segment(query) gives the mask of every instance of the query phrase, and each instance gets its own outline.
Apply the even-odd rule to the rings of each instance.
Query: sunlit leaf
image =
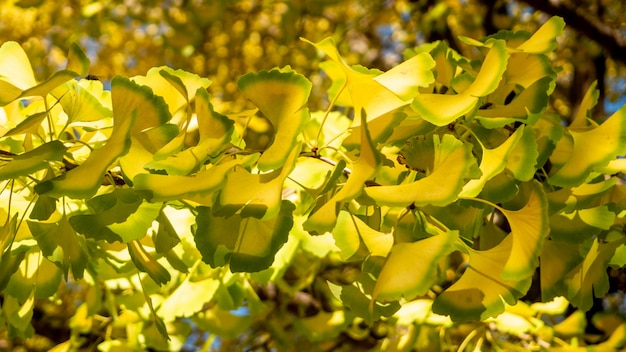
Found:
[[[465,251],[469,254],[469,264],[461,278],[436,298],[433,305],[433,312],[450,316],[453,321],[483,320],[497,315],[504,311],[505,304],[514,305],[518,299],[523,296],[530,286],[532,277],[520,277],[509,280],[502,279],[502,273],[505,269],[504,265],[512,255],[513,236],[507,236],[501,243],[491,249],[484,251],[477,251],[466,247]]]
[[[68,275],[68,270],[71,269],[72,276],[77,279],[81,279],[89,261],[88,256],[80,239],[69,223],[66,216],[62,216],[58,222],[51,223],[31,221],[26,221],[43,254],[50,260],[59,266],[67,279]]]
[[[591,126],[589,119],[591,119],[591,109],[597,104],[599,95],[599,91],[596,87],[597,85],[597,81],[593,81],[589,87],[578,107],[576,114],[569,125],[570,129],[583,131]]]
[[[416,181],[398,185],[370,187],[366,188],[365,193],[380,205],[397,206],[407,206],[413,203],[417,206],[431,205],[438,206],[445,206],[455,201],[465,183],[465,179],[476,174],[477,167],[476,162],[471,153],[471,145],[462,142],[450,135],[446,134],[441,137],[434,135],[429,139],[422,141],[415,141],[405,147],[405,158],[409,166],[420,169],[426,172],[427,176]],[[413,162],[413,155],[420,158],[426,158],[427,162],[417,160]],[[425,150],[430,152],[424,153]]]
[[[397,300],[403,297],[408,300],[416,296],[425,294],[432,286],[436,278],[438,261],[455,250],[454,244],[459,236],[458,231],[450,231],[414,242],[397,243],[393,247],[378,277],[372,296],[372,300]]]
[[[182,70],[175,70],[169,67],[163,66],[150,68],[145,76],[138,76],[132,77],[132,81],[140,85],[150,87],[154,94],[163,98],[166,106],[172,116],[176,113],[188,103],[192,100],[198,89],[206,90],[212,82],[208,79]]]
[[[170,295],[169,294],[157,310],[158,315],[162,317],[166,323],[173,321],[177,318],[184,317],[192,317],[197,313],[203,311],[203,307],[212,300],[220,284],[219,280],[214,279],[194,280],[191,278],[184,280]]]
[[[469,113],[478,107],[479,97],[487,95],[493,92],[497,87],[507,66],[508,55],[504,41],[496,41],[490,49],[482,65],[481,69],[474,80],[468,88],[456,95],[438,94],[418,94],[410,106],[421,115],[423,119],[438,126],[443,126],[448,124],[460,117]]]
[[[81,47],[77,43],[72,43],[70,46],[67,57],[67,61],[66,70],[72,71],[77,73],[78,75],[83,76],[87,75],[90,67],[90,63],[89,59]]]
[[[166,170],[169,175],[187,175],[195,171],[210,157],[216,157],[230,141],[234,130],[234,122],[225,116],[215,112],[212,105],[209,100],[209,96],[204,88],[199,88],[196,93],[195,98],[196,117],[198,121],[199,140],[197,145],[191,147],[170,156],[164,159],[151,161],[145,165],[146,168],[157,170]]]
[[[261,171],[266,171],[279,168],[286,162],[290,153],[294,148],[297,138],[310,116],[308,110],[305,106],[312,88],[312,83],[303,76],[296,73],[289,68],[277,69],[255,73],[249,73],[241,77],[238,81],[238,85],[243,95],[255,104],[272,125],[275,133],[273,142],[263,153],[258,162],[258,166]]]
[[[100,82],[88,85],[81,85],[78,81],[71,80],[63,86],[67,89],[60,98],[60,103],[68,117],[67,122],[68,125],[74,122],[84,121],[88,122],[101,120],[112,116],[112,111],[108,108],[103,106],[103,102],[99,99],[103,94],[102,85]],[[109,102],[104,102],[106,104]]]
[[[480,140],[477,140],[482,147],[482,158],[480,164],[480,169],[482,173],[481,178],[471,180],[464,186],[460,196],[465,197],[475,197],[481,192],[484,186],[487,181],[503,171],[507,164],[507,159],[514,149],[522,137],[524,132],[524,127],[522,126],[503,143],[497,147],[492,149],[487,149]],[[533,136],[531,132],[531,137]]]
[[[254,155],[240,159],[234,159],[208,168],[190,176],[183,176],[140,173],[132,180],[136,190],[150,191],[149,199],[152,201],[165,201],[185,199],[195,200],[197,196],[202,197],[208,194],[216,191],[222,187],[226,181],[226,175],[232,171],[234,167],[239,165],[246,166],[257,160],[258,155]]]
[[[69,218],[69,222],[76,231],[94,239],[112,242],[119,241],[125,243],[144,237],[153,220],[158,216],[162,204],[144,202],[142,196],[133,189],[116,189],[114,192],[97,196],[88,200],[87,204],[92,210],[93,214],[80,214]]]
[[[0,81],[9,83],[21,91],[25,90],[34,86],[37,84],[34,75],[29,59],[20,45],[16,42],[12,41],[4,42],[0,48]],[[11,98],[6,95],[8,92],[3,89],[3,93],[0,93],[0,104],[3,105],[18,97]]]
[[[367,126],[365,116],[361,116],[363,129],[361,127],[361,148],[359,157],[352,164],[352,172],[344,186],[336,193],[323,205],[312,213],[304,224],[304,229],[321,234],[332,229],[335,225],[339,210],[344,203],[360,195],[363,190],[365,182],[370,179],[375,175],[381,161],[381,157],[371,140]]]
[[[220,217],[212,215],[212,209],[208,207],[200,207],[196,208],[197,213],[194,237],[198,250],[202,253],[202,260],[213,267],[223,266],[229,264],[231,272],[256,272],[267,268],[272,264],[275,254],[287,240],[288,235],[293,223],[292,213],[295,207],[289,201],[282,201],[279,214],[271,220],[262,220],[252,217],[243,218],[237,214],[229,217]]]
[[[28,175],[45,168],[49,166],[51,161],[62,161],[66,148],[61,141],[56,140],[44,144],[30,151],[13,157],[12,160],[0,167],[0,180],[6,180]]]
[[[364,244],[368,255],[386,257],[393,243],[393,235],[382,233],[371,228],[367,224],[357,217],[346,212],[340,210],[337,220],[336,226],[333,232],[333,236],[336,244],[341,250],[340,252],[342,259],[347,260],[357,252],[362,243]]]
[[[132,126],[132,134],[136,134],[146,129],[159,126],[172,119],[167,105],[162,96],[155,95],[151,88],[136,83],[122,76],[115,76],[111,82],[111,90],[114,120],[115,125],[123,125],[126,120],[132,119],[136,111],[140,116]]]
[[[515,49],[529,53],[545,53],[553,51],[557,44],[556,38],[563,33],[565,25],[563,18],[557,16],[553,16],[547,21],[526,41]]]
[[[523,208],[514,211],[503,209],[501,210],[508,220],[511,229],[512,245],[512,254],[505,262],[501,275],[504,280],[512,280],[519,278],[531,277],[538,265],[538,256],[541,250],[543,243],[549,232],[547,199],[541,184],[535,181],[531,183],[523,190],[527,190],[530,194],[527,202]]]
[[[71,198],[88,198],[94,195],[97,191],[101,184],[103,176],[111,164],[120,156],[124,155],[128,150],[130,143],[130,134],[131,128],[138,114],[136,110],[133,116],[126,119],[115,125],[112,133],[107,142],[103,147],[93,150],[85,162],[75,168],[68,171],[62,175],[51,180],[45,181],[35,186],[35,191],[40,194],[47,194],[48,196],[57,198],[63,196],[67,196]]]
[[[220,191],[219,198],[219,205],[213,210],[219,215],[224,215],[228,216],[233,213],[240,210],[239,214],[243,217],[254,217],[265,220],[270,220],[278,214],[281,204],[283,185],[288,175],[292,171],[299,153],[300,148],[296,147],[291,150],[282,167],[271,172],[263,174],[252,174],[243,167],[237,166],[233,167],[231,171],[227,173],[225,183]]]
[[[551,184],[559,186],[576,186],[584,182],[590,172],[597,168],[605,166],[617,156],[626,154],[626,106],[624,106],[596,128],[583,132],[569,131],[573,142],[573,148],[566,159],[564,165],[559,165],[558,171],[550,176],[549,181]],[[560,141],[555,152],[559,152],[559,149],[564,147]],[[602,140],[602,144],[597,142]]]

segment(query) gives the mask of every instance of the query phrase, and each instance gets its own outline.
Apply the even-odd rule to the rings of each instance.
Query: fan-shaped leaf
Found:
[[[279,214],[270,220],[262,220],[252,217],[243,218],[236,214],[229,217],[219,217],[212,214],[212,209],[207,207],[198,207],[194,235],[197,248],[202,254],[202,260],[213,267],[223,266],[229,264],[232,272],[256,272],[267,268],[272,264],[275,254],[287,240],[289,232],[293,224],[292,212],[295,208],[293,204],[287,201],[282,201]]]
[[[397,185],[370,187],[366,188],[365,193],[380,205],[397,206],[407,206],[413,203],[417,206],[431,205],[440,206],[445,206],[455,201],[465,183],[465,179],[477,175],[476,161],[471,153],[471,145],[462,142],[450,135],[446,134],[441,137],[433,134],[431,146],[430,166],[424,166],[429,174],[425,177],[414,182]],[[426,154],[421,143],[415,143],[408,146],[408,150],[414,151],[414,155]],[[405,157],[408,165],[412,165],[411,157]],[[417,160],[417,164],[422,163]]]
[[[459,231],[450,231],[414,242],[398,243],[394,245],[379,275],[372,293],[372,300],[397,300],[403,297],[408,300],[416,296],[425,294],[432,286],[436,278],[438,262],[455,249],[454,243],[459,239]]]
[[[591,171],[605,166],[617,156],[626,154],[626,106],[624,106],[596,128],[583,132],[570,131],[571,137],[573,141],[573,148],[569,152],[569,147],[560,141],[557,145],[555,153],[562,153],[568,156],[564,158],[565,163],[553,174],[549,177],[549,182],[554,185],[566,187],[570,187],[579,185],[583,183]],[[597,142],[602,140],[602,144]]]
[[[277,69],[255,73],[249,73],[241,77],[238,82],[239,88],[244,95],[256,105],[273,126],[275,130],[274,142],[267,148],[259,159],[258,166],[261,171],[266,171],[282,167],[296,144],[297,137],[310,117],[309,110],[305,107],[313,85],[303,76],[296,73],[289,68]]]

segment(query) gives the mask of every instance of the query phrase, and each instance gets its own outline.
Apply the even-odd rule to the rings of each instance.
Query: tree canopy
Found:
[[[584,349],[587,344],[616,351],[626,345],[626,323],[621,309],[593,309],[608,292],[625,282],[621,269],[626,263],[625,201],[626,107],[622,107],[625,63],[621,1],[403,1],[167,1],[72,1],[67,3],[23,0],[0,4],[0,239],[0,342],[10,348],[53,350],[379,350]]]

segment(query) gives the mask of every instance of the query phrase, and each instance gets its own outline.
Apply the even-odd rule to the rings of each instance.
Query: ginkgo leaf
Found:
[[[617,247],[623,244],[624,240],[620,239],[610,242],[603,242],[596,238],[581,262],[563,277],[564,284],[567,291],[562,293],[570,302],[574,306],[584,311],[589,310],[593,304],[593,297],[602,297],[609,291],[609,279],[606,270],[606,268]]]
[[[420,86],[427,85],[435,80],[430,70],[434,65],[433,61],[425,56],[421,56],[405,64],[407,69],[418,69],[414,71],[400,69],[392,72],[388,75],[375,80],[374,77],[380,77],[379,72],[370,70],[365,72],[361,68],[348,66],[339,53],[333,39],[329,37],[317,43],[313,43],[303,38],[302,40],[314,46],[328,56],[343,75],[340,80],[341,90],[345,91],[350,100],[350,105],[354,107],[355,115],[354,123],[361,124],[360,114],[363,109],[368,119],[372,120],[386,113],[409,103],[411,100],[403,99],[384,86],[382,83],[393,84],[392,89],[405,96],[409,95]],[[403,78],[395,83],[394,78]]]
[[[513,175],[517,180],[524,181],[530,181],[534,176],[536,172],[536,163],[538,156],[538,151],[534,131],[530,128],[524,128],[521,137],[510,152],[507,158],[506,169],[510,170]]]
[[[480,140],[476,140],[482,146],[482,158],[480,164],[480,169],[482,173],[481,177],[478,179],[472,179],[464,186],[462,191],[459,196],[471,198],[477,196],[482,190],[487,181],[503,171],[507,164],[507,160],[509,156],[522,137],[525,129],[524,126],[520,126],[520,128],[498,147],[491,149],[487,149]]]
[[[144,237],[148,229],[159,214],[162,206],[160,203],[152,203],[144,202],[142,195],[131,189],[117,189],[113,192],[97,196],[88,200],[87,204],[92,210],[92,214],[81,214],[72,216],[69,220],[74,230],[88,237],[100,240],[105,240],[111,243],[117,241],[125,243]]]
[[[379,83],[400,98],[404,100],[409,100],[416,96],[420,87],[428,87],[435,79],[432,70],[435,65],[433,58],[427,52],[422,52],[403,62],[382,74],[374,77],[373,80]]]
[[[441,138],[436,134],[432,136],[432,141],[425,141],[431,145],[432,154],[428,166],[423,166],[429,175],[416,181],[397,185],[369,187],[365,188],[365,194],[375,200],[380,205],[405,207],[413,203],[417,206],[431,205],[438,206],[445,206],[455,201],[465,183],[465,179],[477,175],[477,168],[476,161],[472,155],[472,149],[471,145],[460,141],[451,135],[445,134]],[[423,143],[414,143],[404,148],[415,151],[414,155],[422,155]],[[405,156],[408,165],[411,165],[411,156]]]
[[[158,262],[143,246],[138,240],[133,240],[127,243],[129,253],[132,261],[136,265],[137,269],[148,274],[157,284],[161,285],[170,281],[171,277],[169,271]]]
[[[396,243],[392,248],[379,275],[372,293],[372,300],[397,300],[403,297],[409,301],[419,295],[423,295],[431,288],[435,281],[439,261],[456,249],[454,245],[459,237],[458,231],[450,231],[414,242]]]
[[[63,273],[53,262],[48,260],[41,255],[40,249],[35,246],[30,248],[26,253],[26,257],[21,262],[18,269],[13,274],[6,288],[3,292],[5,296],[12,296],[17,298],[22,301],[27,299],[30,293],[34,291],[35,298],[48,298],[52,296],[56,293],[63,278]]]
[[[213,267],[223,266],[229,264],[231,272],[255,272],[268,268],[272,263],[277,252],[287,240],[289,232],[293,224],[292,213],[296,206],[287,201],[282,201],[279,214],[270,220],[263,220],[252,217],[243,218],[236,214],[229,217],[214,216],[211,207],[197,207],[196,225],[193,232],[196,245],[202,256],[202,260]]]
[[[598,82],[594,80],[589,87],[578,107],[576,114],[569,125],[569,128],[572,130],[583,131],[589,128],[590,124],[589,120],[592,116],[591,115],[591,109],[597,104],[599,95],[599,91],[596,87]]]
[[[557,45],[556,38],[563,33],[565,25],[563,18],[557,16],[553,16],[547,21],[527,40],[515,49],[528,53],[547,53],[553,51]]]
[[[288,67],[280,70],[276,69],[243,75],[238,81],[239,88],[244,96],[254,103],[273,126],[275,133],[273,142],[263,153],[258,162],[258,166],[261,171],[266,171],[279,168],[283,166],[295,146],[297,138],[306,123],[310,118],[309,110],[305,106],[312,88],[311,82],[301,75],[296,73]]]
[[[66,70],[76,72],[80,76],[84,76],[88,74],[90,66],[90,61],[89,59],[83,50],[78,44],[74,42],[70,46],[67,57],[67,61]]]
[[[164,159],[156,160],[150,162],[145,165],[146,168],[156,170],[166,170],[169,175],[187,175],[195,171],[210,157],[216,157],[230,141],[234,130],[234,122],[225,116],[215,112],[212,105],[209,100],[210,97],[204,88],[199,88],[196,93],[195,99],[196,117],[198,121],[199,140],[197,145],[185,149]]]
[[[361,115],[362,122],[361,135],[361,146],[359,158],[352,163],[352,172],[344,186],[319,208],[313,212],[304,224],[304,229],[311,232],[315,232],[319,234],[332,230],[335,225],[339,210],[344,203],[355,198],[361,194],[363,190],[365,182],[373,177],[376,173],[382,159],[380,154],[375,148],[371,140],[368,130],[365,116]]]
[[[0,180],[14,179],[21,176],[25,176],[48,167],[50,162],[55,161],[61,161],[66,151],[66,148],[61,141],[56,140],[44,144],[32,150],[22,154],[14,156],[11,161],[1,166],[0,167]]]
[[[514,210],[500,209],[509,222],[511,230],[509,237],[512,237],[512,255],[506,260],[501,275],[504,280],[515,280],[516,278],[531,277],[538,265],[538,257],[542,247],[543,243],[549,232],[548,209],[547,198],[541,184],[536,181],[524,184],[522,191],[529,192],[528,200],[524,207],[518,210]]]
[[[433,312],[444,315],[449,315],[453,321],[483,320],[497,315],[504,311],[505,304],[514,305],[518,299],[524,295],[531,285],[532,276],[515,278],[510,280],[503,279],[501,275],[504,269],[504,265],[512,255],[513,236],[507,236],[500,244],[486,251],[477,251],[463,245],[464,250],[469,254],[469,264],[460,279],[438,296],[433,303]]]
[[[550,217],[550,237],[556,241],[574,243],[581,243],[600,234],[601,230],[607,230],[615,223],[615,213],[609,211],[607,205],[597,207],[577,210],[571,213],[559,213],[555,214]]]
[[[198,196],[203,196],[216,191],[226,183],[226,175],[233,170],[234,166],[248,166],[258,159],[258,155],[252,155],[247,157],[239,159],[235,159],[216,165],[212,166],[193,175],[187,176],[166,175],[141,173],[134,177],[133,182],[135,189],[142,191],[150,191],[148,198],[152,201],[168,201],[182,199],[194,199]]]
[[[212,82],[208,79],[182,70],[175,70],[166,66],[152,67],[144,76],[138,76],[132,77],[132,81],[140,85],[150,87],[154,94],[163,98],[171,115],[175,115],[180,109],[186,106],[194,97],[198,89],[202,89],[206,90]]]
[[[136,111],[140,116],[132,127],[132,134],[134,135],[144,130],[162,125],[171,119],[167,104],[161,96],[155,95],[153,91],[150,87],[138,84],[122,76],[115,76],[111,82],[111,91],[114,119],[114,123],[118,125],[131,118]]]
[[[70,225],[64,214],[58,222],[49,223],[45,222],[27,221],[30,230],[46,258],[57,264],[64,274],[66,279],[68,278],[68,270],[71,269],[72,275],[75,279],[81,279],[89,261],[88,257],[81,239],[74,231]]]
[[[418,94],[413,101],[411,106],[416,112],[420,113],[422,118],[427,121],[438,126],[445,126],[460,117],[467,114],[477,108],[479,103],[479,98],[487,95],[493,92],[497,87],[507,66],[508,55],[504,41],[499,40],[494,42],[483,62],[480,70],[474,80],[468,88],[456,95],[440,94]]]
[[[557,171],[551,175],[548,181],[552,184],[557,186],[570,187],[580,185],[594,169],[605,166],[619,155],[624,155],[626,152],[626,106],[624,106],[596,128],[583,132],[569,131],[573,142],[573,146],[567,157],[565,157],[565,163],[559,167]],[[555,154],[568,147],[559,142],[556,147]],[[602,140],[602,144],[597,142]]]
[[[386,257],[393,244],[394,239],[392,235],[379,232],[370,227],[359,218],[344,211],[340,211],[338,216],[336,225],[333,234],[336,246],[341,250],[340,254],[343,260],[347,260],[357,253],[362,243],[365,245],[367,255]]]
[[[7,41],[0,46],[0,80],[9,83],[21,91],[25,90],[34,86],[37,84],[29,59],[22,47],[17,42],[11,41]],[[1,105],[8,103],[6,93],[0,93],[0,101]]]
[[[193,280],[193,278],[188,278],[181,283],[172,293],[168,295],[157,310],[158,315],[166,322],[171,322],[180,317],[192,317],[197,313],[203,311],[203,307],[212,300],[217,290],[220,285],[220,281],[216,279]]]
[[[101,82],[83,86],[78,82],[73,80],[68,82],[64,86],[65,89],[59,100],[64,112],[67,114],[67,125],[75,122],[84,121],[88,122],[101,120],[112,116],[112,112],[109,108],[105,107],[98,97],[102,95],[103,91]],[[91,90],[94,90],[95,96],[92,94]]]
[[[130,144],[130,132],[137,115],[136,109],[132,117],[125,119],[118,124],[114,125],[113,131],[107,142],[103,147],[93,150],[85,162],[75,168],[68,171],[62,175],[50,180],[40,183],[35,186],[35,191],[40,194],[47,194],[48,196],[57,198],[63,196],[86,199],[94,195],[97,191],[101,184],[102,178],[111,164],[120,156],[124,155],[128,151]]]
[[[479,109],[476,114],[477,120],[484,126],[488,128],[497,128],[518,121],[522,121],[530,124],[534,123],[533,119],[538,119],[540,114],[547,106],[549,94],[549,88],[554,82],[553,77],[544,77],[539,79],[513,99],[513,101],[507,104],[494,104],[484,109]]]
[[[225,183],[220,191],[219,198],[219,205],[215,205],[214,212],[218,215],[224,215],[228,216],[238,211],[242,217],[254,217],[265,220],[271,219],[277,215],[281,206],[282,193],[285,180],[294,167],[301,148],[297,147],[291,150],[287,160],[285,160],[283,167],[268,173],[262,174],[252,174],[242,166],[235,166],[226,175]]]

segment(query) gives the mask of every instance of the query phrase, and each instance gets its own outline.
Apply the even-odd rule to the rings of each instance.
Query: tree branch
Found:
[[[551,15],[555,15],[563,17],[567,25],[595,42],[602,47],[611,58],[626,65],[626,43],[623,35],[617,30],[603,23],[600,19],[590,15],[583,9],[568,1],[528,0],[521,1],[537,10],[544,12]]]

